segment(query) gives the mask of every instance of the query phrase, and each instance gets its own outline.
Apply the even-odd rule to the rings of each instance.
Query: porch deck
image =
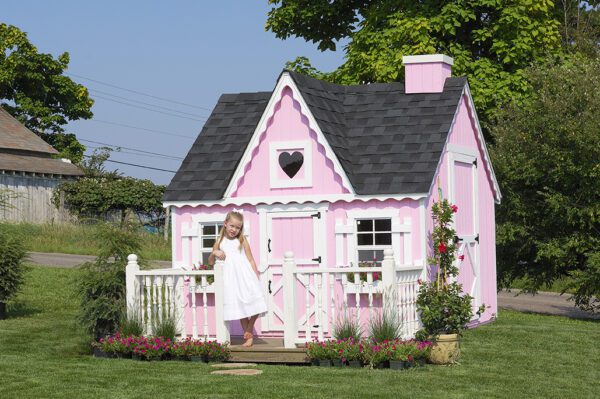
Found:
[[[229,361],[235,362],[269,363],[302,364],[310,363],[306,357],[305,349],[300,347],[294,348],[285,348],[283,338],[255,338],[253,346],[249,348],[241,346],[244,341],[242,337],[237,337],[231,336],[231,357]]]

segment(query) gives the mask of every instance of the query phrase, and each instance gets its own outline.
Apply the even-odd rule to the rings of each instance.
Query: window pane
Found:
[[[203,225],[202,235],[216,235],[216,226],[214,225],[205,225],[204,227]]]
[[[373,236],[370,232],[369,234],[358,234],[358,245],[373,245]]]
[[[203,252],[202,255],[202,264],[207,265],[208,265],[208,257],[209,259],[210,252]]]
[[[358,260],[360,263],[365,262],[373,262],[374,256],[374,252],[376,252],[377,251],[369,250],[359,250],[358,253]]]
[[[358,220],[357,223],[357,231],[361,232],[366,231],[373,231],[373,220]]]
[[[380,266],[382,261],[384,257],[384,251],[382,250],[377,250],[373,251],[373,260],[376,261],[377,265]]]
[[[376,234],[375,235],[375,245],[391,245],[391,233],[378,233]]]
[[[375,220],[375,231],[391,231],[391,219],[377,219],[379,220]]]
[[[212,248],[216,240],[215,238],[205,238],[201,241],[203,241],[203,248]]]

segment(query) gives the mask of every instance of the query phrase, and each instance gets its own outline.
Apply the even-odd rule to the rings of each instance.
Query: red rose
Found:
[[[438,247],[438,251],[441,253],[445,253],[447,249],[446,245],[442,242],[443,243],[440,243]]]
[[[460,261],[463,261],[464,259],[464,255],[460,255],[459,258]]]
[[[456,205],[452,205],[451,208],[453,212],[453,213],[457,213],[458,211],[458,207]]]

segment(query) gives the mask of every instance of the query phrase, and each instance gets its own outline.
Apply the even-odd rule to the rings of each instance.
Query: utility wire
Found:
[[[130,150],[142,153],[159,156],[163,157],[176,159],[180,160],[184,159],[182,157],[178,157],[170,155],[163,154],[152,152],[137,149],[123,146],[110,144],[84,139],[79,139],[77,140],[101,145],[118,148],[121,148]],[[95,148],[99,148],[101,147],[97,147],[91,146],[90,147]]]
[[[207,119],[199,119],[178,115],[174,114],[145,107],[137,105],[132,104],[125,102],[109,98],[98,95],[97,95],[93,97],[95,98],[99,98],[105,100],[111,101],[132,107],[146,110],[171,116],[186,119],[192,120],[200,122],[203,122]]]
[[[89,121],[93,122],[106,124],[140,130],[161,134],[171,136],[186,138],[195,139],[195,136],[190,136],[164,131],[134,126],[120,123],[103,120],[94,118],[89,120]]]
[[[190,104],[165,98],[133,90],[125,88],[119,86],[104,82],[94,79],[78,75],[72,73],[64,72],[64,74],[75,77],[87,80],[104,85],[110,87],[129,92],[148,97],[160,100],[190,107],[209,111],[213,111],[208,108]]]
[[[181,160],[181,158],[176,158],[168,156],[160,155],[152,155],[128,151],[121,150],[120,147],[112,146],[111,145],[111,149],[112,149],[120,154],[128,154],[132,155],[137,156],[147,157],[155,159],[160,158],[160,159],[171,160],[171,161],[176,160]],[[86,148],[98,149],[101,148],[106,148],[108,147],[104,147],[87,145]]]
[[[142,165],[135,164],[118,161],[116,161],[108,159],[106,162],[110,162],[114,163],[121,164],[138,167],[141,168],[156,170],[161,171],[173,173],[176,173],[176,171],[169,170],[151,167],[150,166]],[[85,156],[88,158],[91,156]]]
[[[127,101],[140,104],[158,108],[165,110],[183,114],[195,117],[206,118],[206,115],[199,115],[182,111],[177,110],[172,108],[165,107],[158,105],[141,101],[136,100],[129,98],[120,96],[107,92],[102,91],[95,89],[89,88],[90,92],[98,93],[109,96],[114,97]]]

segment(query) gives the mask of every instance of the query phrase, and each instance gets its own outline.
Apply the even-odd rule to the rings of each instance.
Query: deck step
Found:
[[[231,357],[229,361],[234,362],[272,363],[309,363],[307,358],[305,349],[301,348],[283,348],[283,339],[277,338],[255,338],[253,346],[249,348],[241,346],[244,341],[242,337],[231,337]]]

